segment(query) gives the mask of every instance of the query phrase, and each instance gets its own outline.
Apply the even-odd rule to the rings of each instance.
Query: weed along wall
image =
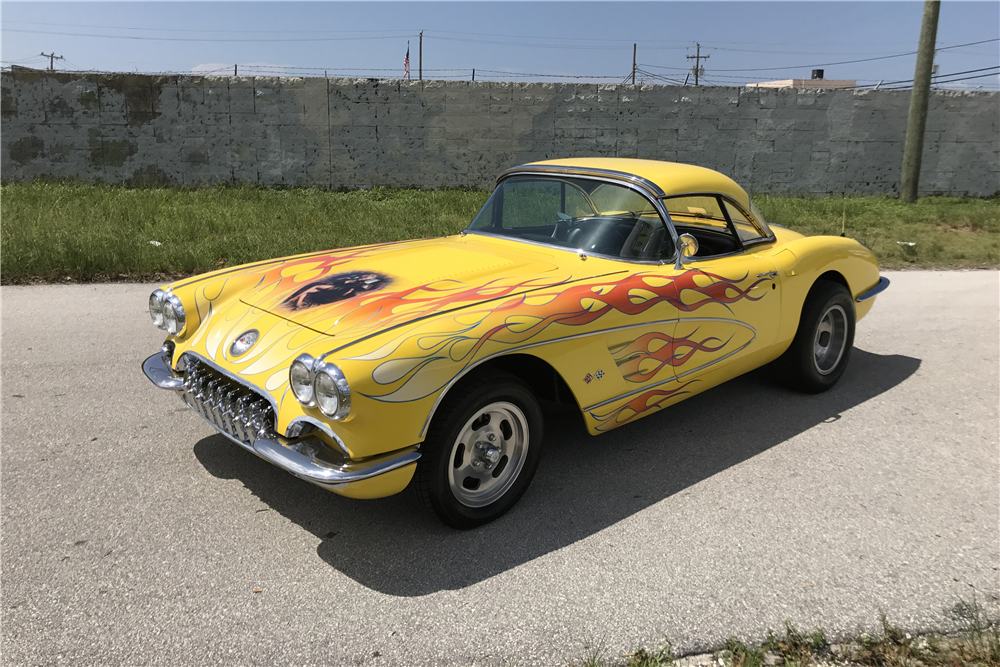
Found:
[[[7,182],[52,177],[116,183],[196,185],[216,182],[349,188],[379,186],[491,186],[501,169],[529,161],[568,156],[616,156],[672,160],[716,168],[755,192],[809,194],[896,193],[899,184],[909,91],[793,90],[618,85],[228,77],[163,77],[139,75],[80,75],[19,70],[2,74],[2,179]],[[921,193],[988,196],[1000,189],[1000,94],[993,92],[935,92],[931,97],[921,181]]]

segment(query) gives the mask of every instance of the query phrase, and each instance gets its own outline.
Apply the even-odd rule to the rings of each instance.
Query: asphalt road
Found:
[[[149,384],[138,366],[162,341],[145,313],[149,285],[3,287],[2,291],[2,456],[0,469],[3,665],[563,665],[586,654],[586,646],[606,646],[610,656],[669,637],[679,653],[699,651],[732,635],[761,640],[769,627],[822,625],[830,638],[879,627],[880,611],[908,631],[950,628],[948,609],[964,598],[1000,611],[1000,451],[998,447],[999,284],[997,271],[889,273],[893,283],[859,327],[852,364],[836,389],[819,396],[798,395],[773,385],[765,373],[754,373],[617,431],[592,439],[569,414],[554,420],[535,482],[517,507],[499,521],[472,532],[455,532],[440,525],[406,494],[378,501],[354,501],[313,488],[228,443],[175,397]]]

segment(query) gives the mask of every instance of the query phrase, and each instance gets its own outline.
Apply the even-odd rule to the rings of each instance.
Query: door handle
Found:
[[[778,276],[778,272],[776,271],[768,271],[770,272],[762,273],[758,273],[757,276],[759,278],[768,277],[772,278],[776,278]]]

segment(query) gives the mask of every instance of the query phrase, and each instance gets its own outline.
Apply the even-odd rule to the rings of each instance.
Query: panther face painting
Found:
[[[282,306],[292,311],[296,311],[320,305],[325,305],[348,299],[364,293],[380,289],[392,282],[390,278],[380,273],[355,271],[331,275],[309,283],[296,291],[282,302]]]

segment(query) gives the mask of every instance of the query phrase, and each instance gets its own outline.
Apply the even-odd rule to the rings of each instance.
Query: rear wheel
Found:
[[[809,393],[820,393],[832,387],[839,379],[846,368],[852,351],[855,332],[855,311],[850,292],[841,284],[827,281],[819,281],[813,287],[804,305],[798,329],[792,344],[781,359],[780,365],[784,379],[793,387]]]
[[[423,445],[415,479],[415,490],[425,505],[449,526],[461,529],[472,528],[496,519],[512,507],[525,491],[533,476],[541,454],[542,416],[538,402],[528,387],[512,375],[497,373],[461,383],[452,389],[439,408]]]

